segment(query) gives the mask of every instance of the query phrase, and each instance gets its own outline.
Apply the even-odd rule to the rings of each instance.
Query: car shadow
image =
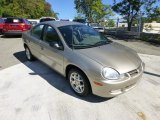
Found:
[[[3,39],[8,38],[6,39],[13,38],[21,38],[23,36],[21,35],[9,35],[7,36],[1,35],[0,38],[5,38]]]
[[[160,77],[160,75],[158,74],[153,73],[145,71],[144,72],[144,73],[150,75],[158,77]]]
[[[91,94],[85,97],[81,97],[75,94],[71,89],[69,83],[65,78],[66,77],[64,77],[53,70],[43,63],[38,60],[31,62],[27,61],[26,57],[25,56],[25,52],[23,51],[22,51],[12,54],[21,62],[26,66],[32,70],[34,72],[29,73],[29,75],[38,75],[40,76],[51,85],[55,88],[63,92],[64,93],[76,98],[89,102],[96,103],[107,101],[108,100],[113,98],[105,98],[101,97]]]

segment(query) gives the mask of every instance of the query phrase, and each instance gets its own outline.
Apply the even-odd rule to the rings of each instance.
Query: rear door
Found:
[[[30,38],[27,38],[28,43],[27,43],[31,51],[34,56],[41,60],[41,53],[40,55],[41,48],[40,44],[42,40],[42,36],[44,28],[44,25],[37,25],[39,26],[35,26],[28,34],[30,34],[29,37]]]

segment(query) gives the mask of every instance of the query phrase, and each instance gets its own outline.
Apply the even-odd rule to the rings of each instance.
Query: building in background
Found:
[[[160,34],[160,23],[158,23],[155,21],[151,22],[153,23],[144,23],[143,28],[143,32],[148,33],[153,33]]]

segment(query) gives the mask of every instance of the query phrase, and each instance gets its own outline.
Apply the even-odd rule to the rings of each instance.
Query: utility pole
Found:
[[[119,21],[119,17],[117,18],[116,29],[116,35],[117,37],[117,33]]]
[[[141,30],[142,20],[142,18],[141,20],[142,16],[141,11],[139,11],[139,14],[138,25],[139,23],[138,28],[138,33],[140,39]]]

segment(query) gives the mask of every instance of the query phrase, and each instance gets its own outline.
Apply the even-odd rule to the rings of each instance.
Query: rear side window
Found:
[[[35,27],[31,30],[31,35],[36,38],[39,39],[41,39],[41,37],[44,25],[39,25]]]
[[[6,23],[23,23],[23,19],[19,18],[7,18],[5,22]]]

